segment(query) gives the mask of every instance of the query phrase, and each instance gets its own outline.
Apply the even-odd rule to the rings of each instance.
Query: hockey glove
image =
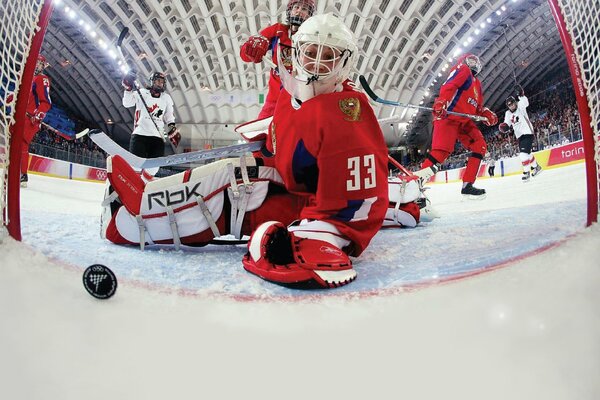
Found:
[[[171,123],[168,125],[169,129],[167,135],[168,139],[170,140],[174,147],[177,147],[181,139],[181,135],[175,124],[176,123]]]
[[[350,259],[342,250],[327,242],[316,239],[297,237],[293,232],[289,232],[281,222],[271,221],[262,224],[254,231],[248,243],[248,252],[242,260],[245,269],[250,272],[266,280],[282,284],[289,284],[297,287],[310,288],[315,287],[332,288],[341,286],[351,282],[358,276],[353,269]]]
[[[432,108],[433,110],[433,115],[435,120],[440,120],[446,118],[448,114],[447,113],[448,102],[445,100],[437,98],[435,101]]]
[[[483,107],[478,110],[480,115],[486,118],[488,120],[484,121],[483,121],[486,126],[493,126],[497,124],[498,123],[498,119],[495,113],[490,110],[486,107]]]
[[[252,62],[256,63],[260,63],[267,52],[269,47],[269,41],[265,37],[258,35],[252,36],[242,45],[242,51]]]
[[[519,96],[524,96],[524,90],[522,86],[518,84],[515,87],[515,91],[518,97]]]
[[[510,131],[510,127],[506,122],[505,124],[504,122],[499,124],[499,131],[502,133],[508,133]]]
[[[135,86],[135,82],[137,78],[137,74],[135,70],[131,70],[126,74],[125,74],[122,80],[122,85],[126,91],[131,91]]]
[[[33,125],[39,125],[41,122],[45,117],[46,113],[39,111],[36,109],[32,114],[28,114],[28,116],[30,120]]]

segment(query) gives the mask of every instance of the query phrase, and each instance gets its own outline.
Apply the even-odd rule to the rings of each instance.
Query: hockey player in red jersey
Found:
[[[478,57],[472,54],[465,54],[457,60],[457,64],[452,68],[447,79],[440,89],[439,95],[435,100],[433,106],[433,132],[431,149],[417,174],[425,180],[429,179],[453,151],[456,141],[459,140],[466,149],[470,151],[465,172],[463,176],[463,186],[461,193],[466,196],[473,198],[485,198],[485,189],[474,188],[473,183],[475,182],[481,161],[486,153],[488,148],[481,132],[472,120],[466,117],[449,115],[448,111],[479,115],[488,119],[484,123],[489,126],[495,125],[498,121],[496,114],[487,108],[483,106],[483,95],[480,82],[477,76],[480,72],[482,65]]]
[[[27,187],[28,177],[27,173],[29,165],[29,147],[33,138],[40,129],[40,125],[46,114],[50,109],[52,105],[50,95],[50,78],[44,74],[44,69],[48,66],[45,56],[39,55],[37,61],[30,95],[27,107],[27,114],[28,118],[25,122],[25,126],[22,138],[23,138],[21,162],[21,187]]]
[[[380,127],[365,95],[355,90],[347,79],[355,63],[357,48],[350,30],[337,18],[331,15],[319,15],[308,19],[300,28],[294,41],[294,72],[281,75],[284,86],[269,130],[268,149],[274,162],[267,164],[260,158],[225,159],[172,176],[145,182],[118,155],[108,159],[107,166],[109,179],[115,191],[104,200],[103,235],[116,243],[167,243],[197,245],[207,244],[215,237],[230,233],[237,238],[251,234],[247,254],[243,259],[244,268],[264,279],[282,284],[331,288],[349,283],[357,277],[349,257],[361,254],[382,225],[384,218],[397,227],[406,220],[408,225],[418,222],[419,211],[400,207],[389,202],[404,203],[412,201],[400,196],[400,182],[392,188],[387,184],[387,150]],[[405,214],[411,214],[411,218],[404,220]]]
[[[240,55],[243,61],[247,62],[260,63],[268,51],[272,50],[272,62],[277,65],[277,54],[279,51],[283,52],[282,57],[286,69],[291,69],[291,37],[305,20],[313,15],[315,10],[315,4],[314,0],[289,0],[286,11],[287,24],[277,23],[261,30],[259,34],[249,37],[247,41],[243,43],[240,49]],[[281,88],[281,83],[278,68],[270,69],[269,88],[263,107],[258,115],[258,119],[266,118],[272,116],[274,111]]]

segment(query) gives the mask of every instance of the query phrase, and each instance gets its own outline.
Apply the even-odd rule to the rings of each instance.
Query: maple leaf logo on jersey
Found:
[[[360,101],[356,98],[348,98],[339,100],[339,106],[341,111],[346,115],[345,120],[353,122],[356,121],[360,121],[361,108],[360,107]]]
[[[154,117],[159,118],[162,116],[163,112],[163,110],[158,107],[158,104],[155,104],[147,108],[148,111],[150,115],[153,115]],[[154,112],[157,110],[158,110],[156,113]]]

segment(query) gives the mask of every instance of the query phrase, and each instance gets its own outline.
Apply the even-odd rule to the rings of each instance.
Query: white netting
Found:
[[[0,0],[0,171],[1,175],[0,184],[0,205],[2,213],[2,223],[0,227],[0,240],[5,231],[8,217],[6,213],[8,169],[14,167],[9,165],[9,144],[10,135],[9,126],[15,122],[15,109],[19,87],[27,58],[36,29],[38,20],[44,0]]]
[[[578,64],[581,70],[583,83],[587,93],[587,98],[591,113],[591,124],[595,145],[596,174],[598,178],[597,196],[600,209],[600,147],[598,135],[600,134],[600,2],[596,0],[558,0],[558,5],[562,12],[568,33],[571,38]]]

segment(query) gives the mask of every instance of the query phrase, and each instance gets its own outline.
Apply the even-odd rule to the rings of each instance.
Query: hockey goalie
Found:
[[[121,244],[165,244],[202,246],[223,235],[249,236],[248,251],[241,262],[246,270],[266,280],[289,286],[333,288],[353,282],[357,275],[350,258],[359,256],[382,226],[416,226],[420,217],[419,202],[423,197],[416,178],[387,178],[387,149],[378,123],[365,95],[357,91],[348,79],[357,55],[357,48],[350,30],[336,17],[328,14],[313,16],[301,25],[293,40],[293,73],[282,73],[283,90],[270,123],[265,151],[258,155],[222,160],[175,175],[158,179],[138,174],[119,156],[110,157],[107,168],[111,189],[104,199],[103,234],[109,241]]]

